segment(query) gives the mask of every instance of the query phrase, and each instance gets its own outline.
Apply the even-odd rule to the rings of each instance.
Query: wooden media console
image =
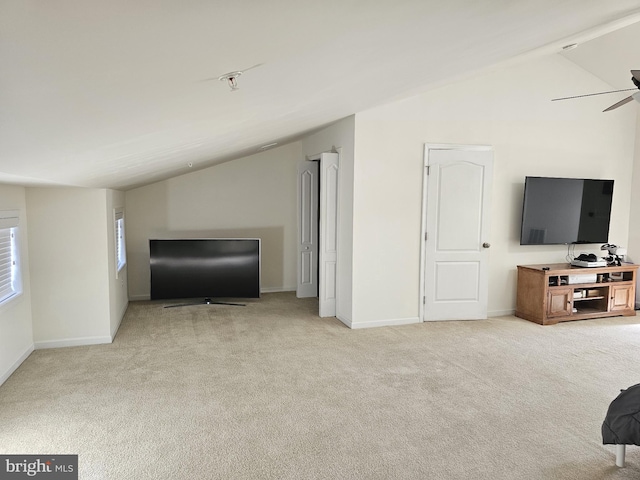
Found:
[[[516,316],[544,325],[567,321],[616,316],[631,316],[636,314],[634,309],[635,301],[636,276],[639,265],[625,264],[618,266],[596,267],[588,268],[574,267],[567,263],[557,264],[523,265],[518,266]]]

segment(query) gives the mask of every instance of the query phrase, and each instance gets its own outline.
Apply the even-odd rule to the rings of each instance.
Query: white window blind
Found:
[[[116,263],[118,273],[126,264],[126,249],[125,244],[124,221],[124,215],[122,211],[116,211],[115,216],[115,233]]]
[[[16,238],[18,226],[18,219],[17,212],[0,212],[0,304],[20,292],[20,282],[17,246]]]

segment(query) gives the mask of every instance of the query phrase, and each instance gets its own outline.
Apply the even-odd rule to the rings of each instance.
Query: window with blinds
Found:
[[[20,274],[17,244],[18,220],[17,212],[0,212],[0,303],[5,302],[21,292]]]
[[[126,265],[126,251],[125,244],[124,221],[124,215],[122,211],[116,211],[115,216],[115,239],[116,259],[117,273]]]

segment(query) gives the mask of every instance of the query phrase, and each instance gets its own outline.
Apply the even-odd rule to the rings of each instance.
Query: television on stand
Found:
[[[233,303],[211,300],[217,298],[260,298],[261,250],[260,239],[250,238],[199,238],[195,239],[149,239],[151,286],[150,291],[152,300],[197,298],[204,299],[200,303],[242,305]],[[180,304],[172,306],[190,305]]]

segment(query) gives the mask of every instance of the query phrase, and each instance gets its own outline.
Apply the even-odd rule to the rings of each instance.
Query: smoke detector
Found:
[[[241,75],[249,70],[262,66],[264,64],[260,63],[247,68],[243,70],[233,71],[222,75],[218,77],[219,82],[226,81],[231,91],[239,90],[237,79]],[[214,80],[212,79],[206,79],[209,80]]]
[[[244,73],[241,71],[233,71],[235,72],[230,72],[220,76],[218,79],[220,81],[226,81],[229,85],[231,92],[239,89],[237,82],[237,78]]]

